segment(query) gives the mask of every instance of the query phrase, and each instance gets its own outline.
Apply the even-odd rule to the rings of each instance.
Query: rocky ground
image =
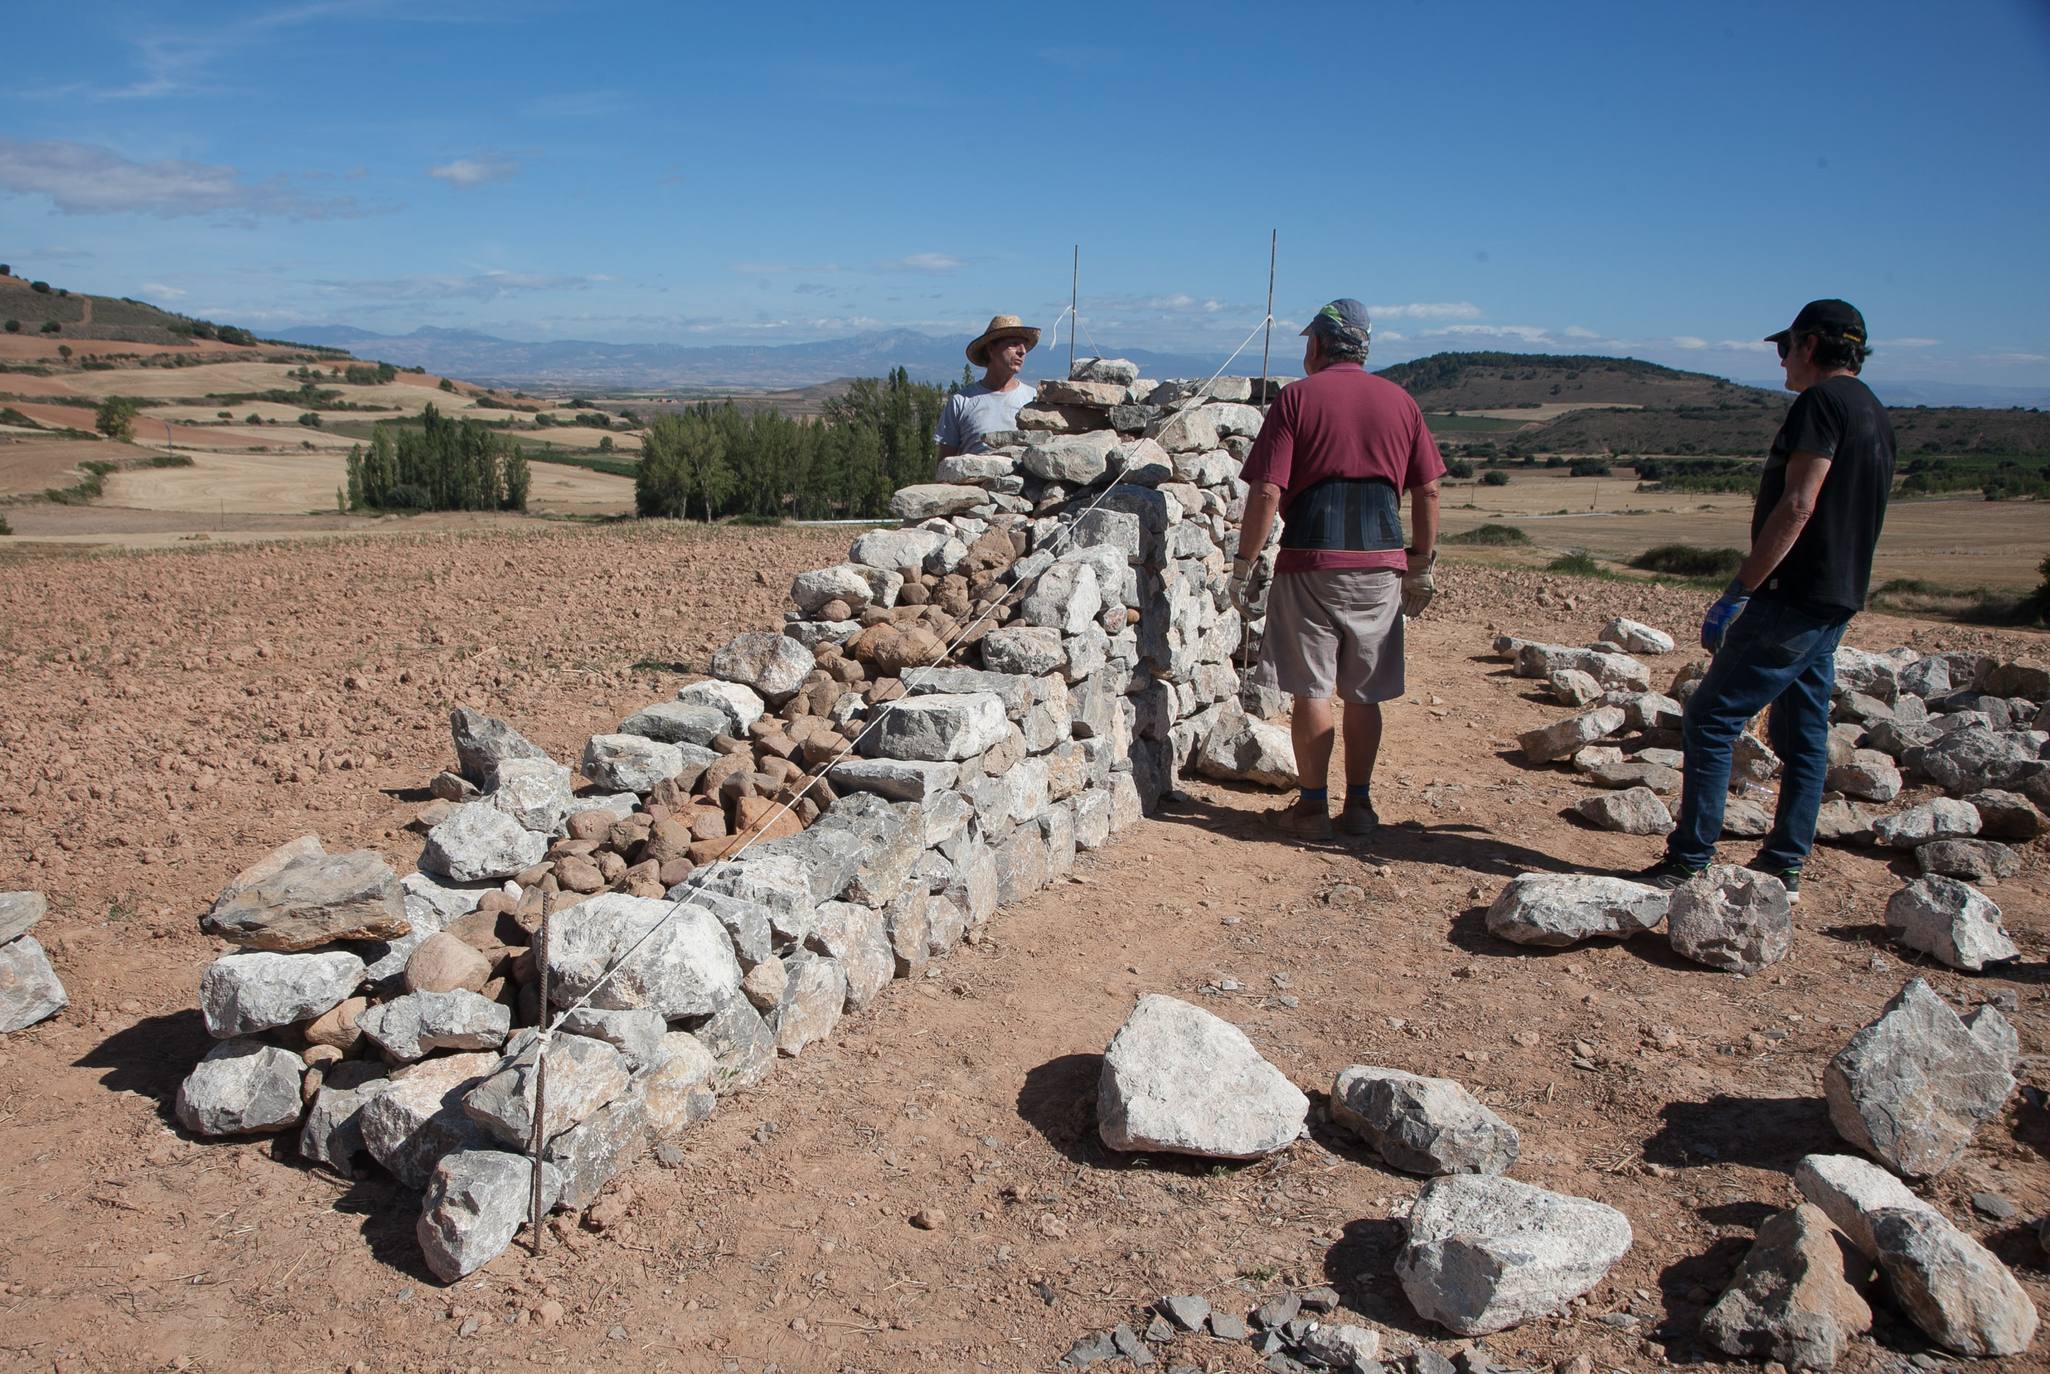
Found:
[[[1523,1134],[1515,1177],[1622,1209],[1637,1237],[1624,1261],[1574,1311],[1485,1338],[1496,1365],[1651,1370],[1705,1358],[1697,1327],[1766,1216],[1795,1202],[1790,1173],[1802,1154],[1843,1149],[1822,1106],[1823,1065],[1915,973],[1957,1004],[2004,1001],[2024,1041],[2023,1090],[1926,1195],[2006,1261],[2039,1304],[2050,1287],[2034,1224],[2050,1207],[2042,1078],[2050,893],[2040,840],[1994,896],[2022,959],[1974,978],[1892,946],[1880,915],[1907,870],[1870,851],[1824,850],[1808,874],[1790,957],[1747,980],[1680,961],[1657,935],[1546,953],[1489,936],[1484,908],[1516,872],[1639,866],[1658,842],[1590,829],[1567,813],[1590,790],[1562,766],[1525,765],[1515,738],[1566,712],[1484,653],[1497,632],[1579,644],[1617,613],[1688,636],[1700,594],[1450,563],[1439,602],[1412,630],[1410,695],[1391,711],[1377,804],[1391,826],[1369,845],[1278,843],[1259,818],[1274,796],[1204,785],[1080,866],[1074,881],[1000,913],[982,939],[890,995],[697,1130],[679,1166],[643,1165],[581,1221],[559,1219],[539,1260],[519,1248],[449,1289],[419,1266],[413,1196],[385,1181],[348,1183],[280,1161],[269,1143],[201,1143],[172,1124],[170,1097],[208,1041],[194,1006],[197,975],[219,950],[195,920],[237,868],[301,832],[413,863],[424,780],[448,764],[447,709],[460,701],[506,717],[559,757],[673,687],[736,630],[774,625],[791,571],[836,561],[848,534],[635,529],[531,530],[0,564],[9,613],[0,626],[0,887],[46,891],[52,913],[37,929],[73,999],[60,1017],[0,1041],[0,1157],[11,1162],[8,1242],[0,1251],[0,1367],[68,1369],[626,1367],[687,1370],[1039,1369],[1166,1293],[1201,1295],[1226,1312],[1324,1284],[1392,1350],[1468,1348],[1413,1313],[1390,1271],[1419,1181],[1386,1170],[1327,1118],[1333,1074],[1357,1062],[1458,1079]],[[1310,1138],[1259,1164],[1217,1167],[1112,1154],[1095,1130],[1100,1054],[1139,996],[1158,991],[1228,1018],[1312,1098]],[[1868,616],[1852,642],[2045,657],[2043,638]],[[1896,1310],[1877,1302],[1877,1330],[1839,1369],[1945,1368]],[[1157,1356],[1217,1371],[1261,1368],[1253,1347],[1178,1334]],[[1979,1367],[2043,1368],[2029,1355]]]

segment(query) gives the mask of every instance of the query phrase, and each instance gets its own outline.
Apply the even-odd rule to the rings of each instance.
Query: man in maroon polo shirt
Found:
[[[1369,789],[1383,729],[1380,704],[1404,692],[1403,617],[1420,613],[1432,597],[1442,458],[1415,402],[1399,386],[1364,371],[1371,330],[1366,308],[1354,299],[1337,299],[1320,309],[1305,330],[1304,379],[1281,390],[1240,473],[1249,490],[1231,582],[1232,598],[1244,611],[1249,575],[1279,513],[1284,522],[1255,680],[1293,695],[1292,734],[1302,795],[1278,817],[1283,828],[1302,838],[1331,837],[1327,784],[1333,741],[1332,695],[1343,700],[1347,792],[1337,825],[1348,835],[1370,835],[1379,824]],[[1413,544],[1405,550],[1399,501],[1405,491],[1410,497]]]

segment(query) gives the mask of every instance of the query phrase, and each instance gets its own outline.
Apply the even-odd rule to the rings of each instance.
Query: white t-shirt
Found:
[[[984,453],[983,436],[995,432],[1015,429],[1018,411],[1036,398],[1036,389],[1029,385],[1018,382],[1005,391],[994,391],[980,383],[975,383],[950,397],[942,411],[935,439],[942,446],[950,446],[963,453]]]

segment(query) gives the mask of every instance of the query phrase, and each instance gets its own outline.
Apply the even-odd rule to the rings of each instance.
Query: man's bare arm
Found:
[[[944,459],[962,455],[963,450],[953,444],[940,443],[938,453],[939,458]]]
[[[1420,560],[1428,562],[1434,553],[1439,527],[1439,505],[1440,483],[1435,480],[1411,490],[1411,546]]]
[[[1278,484],[1267,482],[1254,482],[1250,486],[1241,523],[1241,531],[1237,555],[1239,560],[1248,561],[1258,556],[1266,544],[1279,509],[1282,489]]]
[[[1790,551],[1816,508],[1816,503],[1831,462],[1830,458],[1811,452],[1796,452],[1788,458],[1785,487],[1735,577],[1747,590],[1755,591],[1767,580]]]

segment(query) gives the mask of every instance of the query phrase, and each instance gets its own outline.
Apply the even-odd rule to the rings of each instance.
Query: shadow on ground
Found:
[[[194,1007],[163,1015],[148,1017],[111,1034],[74,1063],[74,1067],[105,1070],[100,1079],[102,1086],[113,1092],[131,1092],[157,1099],[159,1116],[178,1130],[172,1108],[178,1086],[216,1041],[207,1033],[201,1013]]]
[[[1413,820],[1385,822],[1375,834],[1363,838],[1338,835],[1327,841],[1303,840],[1276,830],[1262,814],[1221,807],[1191,795],[1182,800],[1162,803],[1151,818],[1157,822],[1190,826],[1239,839],[1283,843],[1314,852],[1348,856],[1372,863],[1414,862],[1452,867],[1505,879],[1531,871],[1570,873],[1586,870],[1550,854],[1506,841],[1476,826],[1452,823],[1432,825]]]
[[[1675,1101],[1661,1108],[1661,1127],[1647,1142],[1642,1154],[1647,1162],[1675,1167],[1738,1164],[1792,1174],[1795,1164],[1808,1153],[1837,1153],[1843,1146],[1830,1124],[1824,1102],[1820,1097],[1758,1098],[1717,1095],[1703,1102]]]

